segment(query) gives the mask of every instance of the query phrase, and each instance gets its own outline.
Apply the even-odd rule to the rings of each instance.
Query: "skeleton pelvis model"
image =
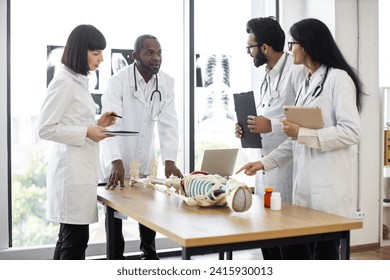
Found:
[[[252,201],[252,194],[248,186],[233,179],[228,179],[216,174],[212,175],[202,171],[194,172],[181,178],[173,177],[164,180],[156,179],[155,176],[156,172],[152,171],[151,176],[142,179],[138,178],[137,170],[139,165],[134,161],[130,164],[131,176],[130,184],[133,185],[141,183],[146,187],[153,188],[166,194],[176,196],[185,201],[187,205],[192,206],[208,207],[217,206],[227,206],[232,210],[236,212],[242,212],[246,211],[251,207]],[[156,165],[152,164],[152,170]]]

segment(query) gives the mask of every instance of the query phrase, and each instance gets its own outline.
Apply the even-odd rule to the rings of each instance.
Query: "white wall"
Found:
[[[0,129],[3,133],[0,139],[0,149],[1,153],[0,162],[0,186],[4,186],[0,188],[0,203],[1,207],[0,216],[0,249],[8,247],[8,191],[7,168],[7,140],[6,136],[7,126],[7,81],[6,77],[7,65],[6,61],[7,59],[6,20],[7,18],[6,13],[7,9],[6,0],[0,0]]]
[[[358,69],[363,82],[365,91],[367,95],[364,101],[361,117],[362,125],[362,132],[360,148],[360,171],[361,209],[365,213],[364,226],[362,230],[352,231],[352,245],[357,244],[366,244],[379,242],[379,229],[382,227],[379,225],[380,201],[380,196],[382,157],[380,150],[381,141],[380,124],[379,91],[379,59],[378,52],[379,48],[378,37],[378,0],[335,0],[336,40],[347,59],[354,67]]]
[[[317,18],[327,24],[333,34],[334,30],[334,20],[335,16],[334,9],[334,0],[320,0],[322,1],[314,0],[280,0],[280,4],[282,11],[280,18],[281,25],[285,31],[286,35],[286,41],[290,41],[289,28],[296,22],[302,19],[309,17]]]

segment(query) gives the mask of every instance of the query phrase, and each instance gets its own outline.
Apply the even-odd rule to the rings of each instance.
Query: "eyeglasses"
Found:
[[[294,41],[290,42],[288,42],[288,50],[291,51],[292,51],[293,46],[296,44],[300,44],[300,42]]]
[[[254,45],[250,45],[246,46],[247,50],[247,54],[250,54],[251,52],[251,48],[260,46],[263,44],[258,44]]]

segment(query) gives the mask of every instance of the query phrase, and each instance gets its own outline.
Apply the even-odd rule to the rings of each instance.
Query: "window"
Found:
[[[257,81],[262,75],[257,73],[258,77],[253,76],[254,71],[264,71],[263,67],[254,70],[253,60],[247,53],[246,46],[247,39],[246,24],[249,19],[256,16],[267,16],[270,11],[269,3],[274,1],[256,1],[246,0],[242,1],[228,0],[220,0],[216,1],[195,1],[195,32],[196,80],[194,109],[195,113],[194,120],[194,138],[195,170],[200,170],[204,149],[241,148],[241,142],[235,135],[236,112],[234,106],[233,94],[253,90],[253,85],[259,85]],[[249,149],[240,149],[235,166],[240,166],[254,159],[253,155],[258,154]],[[250,185],[254,184],[254,178],[239,173],[235,178]]]
[[[11,135],[12,172],[12,247],[55,244],[59,224],[48,222],[45,217],[46,188],[45,190],[46,162],[51,150],[49,142],[38,139],[36,131],[36,123],[42,102],[46,94],[46,88],[56,66],[60,63],[63,47],[71,30],[80,23],[89,23],[100,29],[107,39],[107,47],[103,54],[105,59],[96,75],[91,76],[90,89],[97,104],[107,81],[118,65],[125,65],[131,62],[126,59],[137,37],[142,34],[150,33],[158,38],[163,50],[163,61],[161,69],[175,78],[175,91],[177,96],[178,118],[182,119],[182,105],[184,93],[183,77],[185,73],[183,59],[183,1],[179,0],[162,1],[158,0],[147,1],[125,0],[118,1],[96,0],[75,1],[71,0],[62,2],[46,0],[29,1],[25,0],[11,1],[11,117],[12,137]],[[99,223],[91,225],[90,243],[105,241],[104,214],[101,208]],[[131,226],[124,232],[127,238],[138,238],[138,227]],[[171,16],[160,12],[169,9]],[[178,164],[182,163],[181,155],[179,155]],[[179,135],[183,135],[181,126]]]
[[[133,46],[135,38],[142,34],[150,33],[158,37],[163,49],[163,60],[162,69],[175,78],[176,105],[179,119],[188,120],[187,103],[189,94],[188,77],[188,27],[189,3],[195,3],[195,53],[200,71],[205,71],[206,65],[200,63],[214,59],[219,63],[213,74],[213,80],[199,82],[195,90],[195,141],[195,167],[199,168],[201,156],[205,148],[239,147],[239,140],[234,137],[234,114],[232,93],[251,90],[253,75],[252,60],[246,55],[245,44],[246,40],[245,25],[248,19],[254,16],[251,10],[266,11],[258,8],[269,1],[246,0],[238,2],[233,0],[224,1],[190,0],[153,0],[145,2],[133,0],[87,0],[83,1],[19,0],[7,0],[10,7],[10,113],[11,135],[10,139],[11,155],[10,161],[12,210],[12,247],[35,246],[49,248],[55,243],[59,225],[47,221],[45,217],[46,189],[45,190],[46,164],[51,149],[49,142],[38,139],[36,132],[36,123],[42,102],[46,94],[46,88],[70,31],[76,26],[82,23],[89,23],[100,29],[107,39],[107,47],[103,54],[105,59],[99,70],[98,75],[91,77],[91,93],[96,101],[99,114],[99,97],[112,73],[117,69],[114,65],[122,65],[131,62],[126,59]],[[100,207],[99,223],[91,226],[90,243],[104,241],[105,237],[103,208]],[[136,223],[129,219],[127,228],[124,233],[126,239],[138,239],[138,231]],[[180,124],[180,152],[185,150],[188,140],[184,144],[186,125],[183,120]],[[207,112],[202,111],[198,104],[218,105],[211,110],[217,113],[213,118],[207,118]],[[187,173],[189,168],[184,165],[184,151],[178,158],[179,167]],[[7,247],[8,240],[0,239],[2,248]],[[7,15],[6,8],[1,7],[0,11]],[[169,15],[160,11],[170,10]],[[2,222],[9,217],[1,216]],[[213,95],[213,103],[208,103]],[[210,142],[204,138],[217,140]],[[51,250],[46,254],[50,258]],[[23,254],[27,258],[33,255]],[[221,6],[225,7],[221,14]],[[6,43],[0,49],[5,49]],[[225,113],[219,113],[226,109]]]

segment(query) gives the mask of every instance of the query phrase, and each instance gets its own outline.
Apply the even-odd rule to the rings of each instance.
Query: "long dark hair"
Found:
[[[63,64],[75,72],[84,75],[88,75],[90,71],[88,64],[88,51],[100,50],[104,50],[106,46],[106,41],[104,36],[98,29],[91,25],[79,25],[71,32],[68,38],[61,61]]]
[[[328,27],[324,23],[317,19],[309,18],[300,21],[292,25],[290,29],[290,34],[310,56],[313,61],[328,66],[346,71],[353,81],[356,88],[356,105],[360,113],[362,104],[362,96],[363,94],[361,81],[356,72],[348,63],[339,49]]]

